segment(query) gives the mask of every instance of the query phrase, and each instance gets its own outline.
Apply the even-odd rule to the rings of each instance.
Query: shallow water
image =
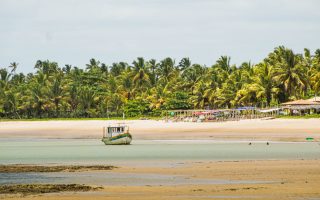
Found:
[[[116,146],[106,146],[100,140],[88,139],[0,139],[0,164],[96,164],[118,164],[139,163],[141,160],[143,164],[164,161],[211,161],[245,160],[288,159],[320,159],[320,145],[314,142],[294,143],[282,143],[280,142],[267,144],[263,142],[250,144],[249,146],[247,142],[218,142],[210,140],[204,141],[189,140],[185,141],[181,140],[177,141],[133,141],[132,145]]]
[[[40,184],[80,184],[112,186],[136,186],[151,185],[149,186],[158,185],[184,185],[215,184],[249,184],[270,183],[274,182],[266,181],[242,180],[225,180],[217,179],[219,180],[209,179],[199,179],[191,178],[187,176],[170,175],[154,174],[150,174],[142,173],[144,174],[127,173],[105,172],[76,172],[72,173],[64,172],[56,172],[52,173],[0,173],[0,184],[25,184],[29,183]]]

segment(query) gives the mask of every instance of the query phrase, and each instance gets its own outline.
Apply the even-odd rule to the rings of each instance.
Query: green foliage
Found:
[[[140,98],[135,100],[130,100],[126,103],[124,107],[124,111],[126,115],[126,116],[130,117],[134,117],[146,115],[150,112],[149,106],[149,102],[145,101],[147,100],[141,99]]]
[[[239,66],[232,64],[230,56],[222,56],[210,67],[192,62],[189,58],[183,58],[179,63],[169,57],[159,61],[153,59],[149,60],[139,57],[130,64],[123,62],[114,63],[109,66],[95,59],[91,59],[83,68],[66,64],[61,68],[58,63],[47,60],[38,60],[35,65],[35,72],[30,74],[17,73],[19,66],[18,62],[13,62],[6,68],[0,68],[0,118],[16,119],[53,118],[104,118],[121,117],[124,112],[126,117],[155,116],[162,116],[165,110],[183,109],[228,108],[240,106],[251,106],[264,107],[275,106],[289,100],[304,98],[305,99],[320,94],[320,49],[316,50],[314,54],[305,48],[303,54],[296,54],[290,49],[280,46],[273,50],[264,60],[256,64],[244,62]]]
[[[293,119],[309,119],[316,118],[320,118],[320,114],[307,114],[299,116],[284,115],[278,116],[278,118]]]
[[[164,107],[166,110],[183,109],[188,109],[192,107],[189,102],[189,97],[188,93],[184,92],[182,92],[178,91],[169,96],[168,100],[164,103]]]

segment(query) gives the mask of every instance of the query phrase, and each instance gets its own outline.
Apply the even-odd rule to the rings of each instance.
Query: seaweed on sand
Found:
[[[0,185],[0,194],[20,194],[27,195],[36,194],[47,193],[70,192],[84,192],[97,190],[102,188],[100,187],[94,187],[85,185],[75,184],[16,184],[14,185]]]
[[[50,166],[30,165],[0,165],[0,173],[15,173],[34,172],[68,172],[85,171],[104,170],[111,170],[117,167],[114,166],[104,165],[87,165],[89,166],[83,165],[74,165]]]

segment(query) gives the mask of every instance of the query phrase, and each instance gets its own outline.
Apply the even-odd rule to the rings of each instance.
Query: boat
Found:
[[[130,144],[132,140],[132,136],[129,132],[129,128],[127,125],[119,124],[117,125],[112,126],[110,125],[108,126],[103,128],[103,135],[102,142],[103,142],[107,145],[128,145]]]

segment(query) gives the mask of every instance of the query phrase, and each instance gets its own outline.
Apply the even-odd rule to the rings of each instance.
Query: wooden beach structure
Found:
[[[282,104],[283,107],[282,107],[286,114],[291,115],[296,115],[315,114],[320,114],[320,97],[313,97],[313,98],[305,100],[302,99],[294,101],[287,102]]]
[[[281,107],[266,108],[262,109],[255,107],[245,106],[247,107],[241,107],[230,109],[216,109],[182,110],[170,110],[166,111],[166,120],[176,122],[208,122],[231,121],[235,121],[243,119],[264,119],[272,119],[277,116],[285,114],[286,115],[295,115],[316,114],[320,114],[320,97],[312,97],[314,98],[304,100],[302,99],[288,102],[281,104]]]
[[[166,121],[183,122],[209,122],[230,121],[237,121],[243,119],[253,119],[260,118],[273,117],[278,114],[281,108],[259,109],[255,107],[241,107],[233,109],[215,109],[209,110],[211,109],[203,110],[170,110],[166,112]]]

